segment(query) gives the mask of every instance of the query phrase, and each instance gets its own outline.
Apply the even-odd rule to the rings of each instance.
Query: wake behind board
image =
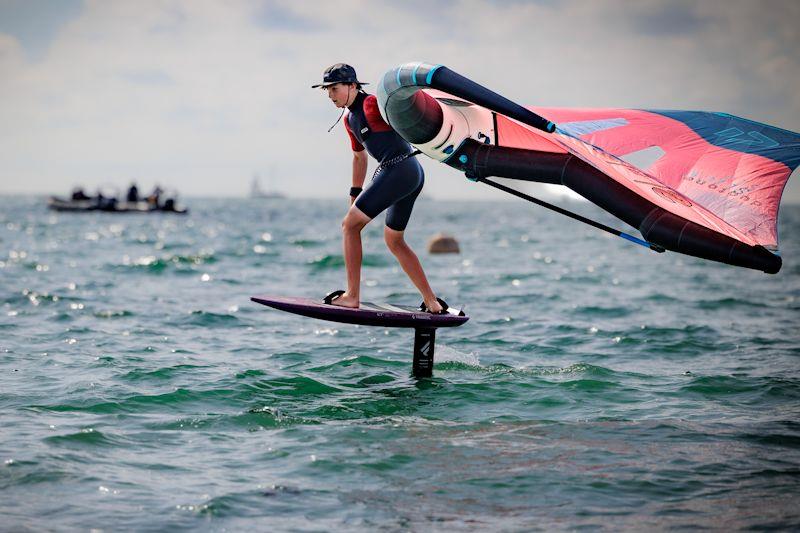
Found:
[[[450,308],[447,313],[433,314],[422,311],[415,307],[383,303],[377,304],[362,302],[358,310],[324,303],[322,301],[305,298],[272,296],[265,295],[251,297],[251,301],[283,311],[312,318],[336,322],[371,326],[411,328],[415,330],[412,372],[415,377],[432,377],[436,328],[442,327],[457,327],[470,320],[463,312]]]
[[[434,328],[459,326],[468,321],[469,317],[458,311],[450,308],[446,314],[433,314],[421,311],[417,307],[384,303],[380,304],[362,302],[359,309],[353,309],[324,303],[320,300],[306,298],[271,296],[251,296],[254,302],[283,311],[308,317],[337,322],[363,325],[389,327],[422,328]]]

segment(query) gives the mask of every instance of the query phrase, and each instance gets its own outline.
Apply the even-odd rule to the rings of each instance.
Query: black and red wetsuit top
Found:
[[[352,149],[356,152],[361,151],[366,147],[368,153],[380,163],[395,157],[412,152],[410,144],[392,129],[383,119],[378,108],[377,98],[373,95],[369,95],[363,92],[359,92],[352,105],[348,107],[349,112],[345,120],[345,126],[351,142]]]

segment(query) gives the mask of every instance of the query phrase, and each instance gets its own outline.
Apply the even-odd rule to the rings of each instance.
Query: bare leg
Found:
[[[362,252],[361,231],[371,219],[353,204],[342,222],[344,256],[347,275],[347,290],[342,296],[332,301],[333,305],[354,308],[358,308],[360,303],[360,273],[362,262]]]
[[[395,256],[403,269],[421,294],[428,310],[435,313],[440,312],[442,308],[429,284],[421,264],[417,256],[404,240],[404,232],[385,227],[384,232],[385,241],[389,249]]]

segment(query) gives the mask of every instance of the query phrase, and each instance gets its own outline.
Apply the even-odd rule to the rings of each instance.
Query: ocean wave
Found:
[[[766,308],[771,306],[761,302],[738,297],[720,297],[722,298],[704,299],[695,301],[693,306],[703,310],[712,310],[729,309],[738,307],[757,308]]]
[[[135,316],[135,313],[132,311],[124,309],[118,310],[113,310],[108,309],[104,310],[99,310],[94,312],[93,315],[97,318],[111,319],[118,318],[123,318]]]
[[[208,402],[218,402],[237,398],[250,397],[247,388],[231,389],[219,387],[211,389],[199,389],[177,388],[169,392],[152,394],[135,394],[99,401],[93,398],[87,398],[75,401],[48,405],[42,404],[29,406],[35,411],[68,412],[74,412],[98,414],[111,414],[171,411],[186,405]]]
[[[80,479],[81,475],[75,472],[75,466],[64,468],[63,461],[58,465],[35,461],[15,460],[6,460],[3,474],[0,478],[0,490],[22,490],[26,485],[41,486],[48,484],[56,484],[74,482]],[[4,517],[9,517],[9,513],[4,512]],[[25,531],[29,528],[21,529],[19,531]]]
[[[113,447],[122,445],[126,445],[126,440],[114,435],[105,433],[92,428],[88,428],[78,432],[48,437],[44,437],[43,441],[51,445],[62,447],[76,448],[99,447]]]
[[[122,263],[109,263],[104,266],[107,270],[118,272],[142,272],[150,274],[160,274],[164,272],[168,269],[172,269],[178,272],[187,271],[192,272],[196,271],[196,267],[204,265],[209,265],[217,262],[217,257],[214,253],[202,254],[176,254],[166,255],[159,257],[153,255],[141,256],[137,258],[125,256]]]
[[[323,238],[294,237],[290,237],[288,240],[289,244],[296,246],[307,247],[318,247],[323,245],[327,243],[327,239]]]
[[[628,307],[614,306],[603,306],[590,305],[586,306],[577,306],[572,313],[580,315],[586,315],[590,317],[609,318],[621,318],[631,315],[634,311],[634,309]]]
[[[567,380],[558,382],[558,387],[581,392],[603,392],[618,389],[622,386],[619,383],[605,380],[589,379],[578,379],[576,380]]]
[[[317,373],[328,373],[332,371],[354,367],[373,368],[381,368],[395,366],[407,366],[407,362],[384,359],[366,355],[358,355],[345,357],[332,363],[312,367],[307,370]]]
[[[742,379],[730,376],[705,376],[695,377],[687,384],[680,388],[681,392],[690,393],[694,393],[706,396],[713,396],[717,397],[726,396],[737,396],[748,393],[760,391],[761,385],[750,379]]]
[[[39,291],[27,288],[17,292],[12,293],[0,299],[0,304],[17,305],[33,305],[33,306],[58,304],[61,302],[81,302],[84,300],[80,297],[53,293],[45,291]]]
[[[172,379],[178,376],[186,374],[195,375],[199,371],[208,367],[199,365],[183,364],[165,367],[154,369],[148,369],[138,368],[127,372],[119,377],[126,381],[159,381]]]
[[[319,423],[315,420],[289,415],[277,408],[265,406],[256,406],[245,412],[233,414],[220,414],[201,416],[185,417],[167,421],[149,422],[144,426],[150,431],[184,431],[188,430],[197,431],[236,431],[241,430],[250,431],[258,429],[271,429]]]
[[[201,310],[194,310],[179,318],[171,320],[170,324],[174,325],[206,327],[244,327],[250,324],[234,314],[228,313],[217,313]]]
[[[327,254],[314,258],[306,263],[314,270],[339,269],[345,267],[344,257],[340,254]],[[362,260],[362,267],[385,267],[392,264],[386,256],[377,254],[364,254]]]
[[[301,375],[299,376],[277,378],[269,380],[259,380],[248,384],[248,388],[261,394],[268,393],[277,397],[311,397],[322,396],[340,392],[344,389],[331,385],[323,381],[306,376]]]

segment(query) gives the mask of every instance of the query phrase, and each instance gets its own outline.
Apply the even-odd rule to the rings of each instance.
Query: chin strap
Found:
[[[327,132],[330,133],[334,128],[341,120],[343,116],[345,108],[343,107],[341,112],[337,120],[333,124],[332,126],[328,128]]]

